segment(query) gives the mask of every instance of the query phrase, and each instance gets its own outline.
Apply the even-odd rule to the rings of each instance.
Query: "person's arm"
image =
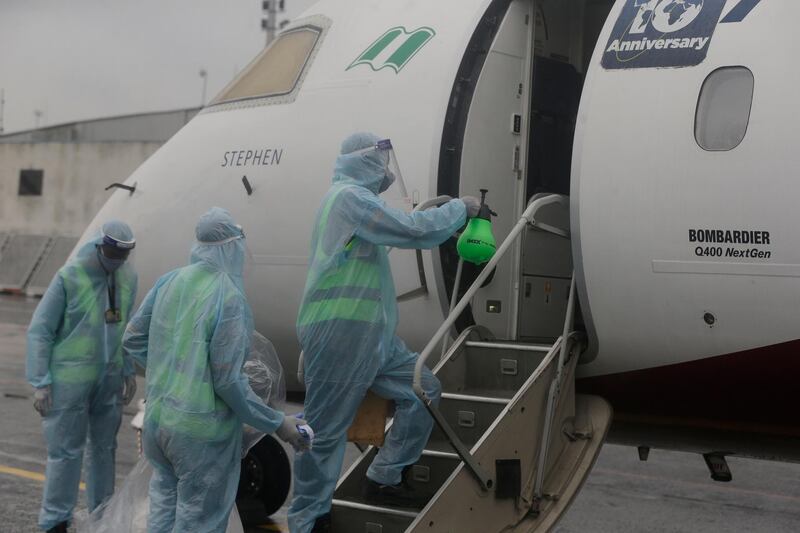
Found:
[[[49,368],[52,355],[53,346],[62,323],[66,307],[66,295],[60,272],[55,275],[43,297],[37,306],[27,332],[27,346],[26,377],[28,382],[35,388],[40,388],[48,386],[53,382]]]
[[[228,293],[222,296],[221,309],[209,344],[209,355],[212,380],[215,392],[236,414],[242,422],[264,433],[274,433],[284,421],[284,414],[268,406],[253,392],[245,375],[242,371],[243,364],[248,353],[252,331],[247,315],[246,303],[243,295]]]
[[[402,248],[412,248],[423,249],[438,246],[454,234],[466,221],[466,206],[460,199],[454,199],[439,207],[408,213],[388,206],[374,194],[353,188],[347,196],[343,198],[342,207],[364,215],[356,226],[355,235],[374,244]]]
[[[134,361],[143,368],[146,368],[148,351],[150,323],[154,304],[161,284],[157,283],[147,294],[139,308],[129,322],[123,336],[123,358],[124,362],[123,371],[124,376],[131,375],[136,372],[133,363]]]

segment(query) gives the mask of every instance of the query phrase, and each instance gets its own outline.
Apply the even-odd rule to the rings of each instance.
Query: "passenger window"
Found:
[[[696,142],[706,151],[728,151],[738,146],[744,138],[748,127],[754,91],[754,76],[747,67],[724,67],[714,71],[706,78],[701,89],[696,112],[695,127]]]
[[[303,71],[320,36],[321,30],[315,27],[303,27],[283,33],[267,48],[216,98],[212,101],[211,105],[246,99],[290,94],[296,87]]]

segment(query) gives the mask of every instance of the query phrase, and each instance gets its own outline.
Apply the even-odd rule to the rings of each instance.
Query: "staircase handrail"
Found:
[[[545,419],[539,449],[534,486],[534,505],[537,511],[543,496],[544,479],[550,448],[551,434],[553,430],[553,423],[564,376],[564,369],[568,359],[570,350],[570,334],[573,330],[575,309],[577,303],[575,275],[573,271],[571,279],[567,309],[562,336],[563,341],[560,347],[556,373],[548,392],[548,401],[545,413]]]
[[[508,235],[498,248],[492,258],[485,266],[470,287],[449,314],[434,335],[421,352],[416,363],[414,374],[413,389],[423,401],[430,402],[421,385],[422,369],[436,346],[450,329],[499,262],[511,247],[514,242],[522,233],[526,226],[536,224],[535,216],[541,208],[554,204],[569,205],[568,197],[556,194],[549,194],[535,199],[530,203]],[[559,232],[551,231],[549,226],[540,228],[541,230],[560,235],[563,230]]]
[[[492,258],[485,266],[461,299],[450,312],[440,327],[419,355],[415,367],[413,385],[414,390],[446,437],[459,457],[484,490],[490,490],[493,485],[492,479],[477,462],[435,405],[433,399],[428,397],[421,385],[422,369],[436,346],[450,329],[481,286],[527,226],[536,224],[535,216],[541,208],[555,204],[568,206],[569,198],[562,195],[552,194],[533,199]],[[551,226],[538,226],[540,230],[556,234],[563,237],[569,233]],[[457,291],[458,287],[454,286],[453,291]]]

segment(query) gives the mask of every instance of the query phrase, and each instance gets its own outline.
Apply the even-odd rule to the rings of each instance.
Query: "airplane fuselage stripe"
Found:
[[[741,0],[721,21],[721,23],[735,23],[740,22],[759,4],[761,0]]]

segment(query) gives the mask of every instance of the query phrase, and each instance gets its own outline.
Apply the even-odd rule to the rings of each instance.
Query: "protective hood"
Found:
[[[386,169],[388,161],[388,154],[377,151],[358,152],[361,150],[375,145],[382,139],[374,134],[362,132],[352,135],[345,139],[341,146],[341,154],[337,158],[334,171],[333,183],[352,184],[361,186],[376,194],[379,194],[381,186],[386,176]]]
[[[228,211],[218,207],[213,207],[207,212],[201,216],[196,227],[196,235],[197,241],[191,250],[190,263],[203,263],[213,269],[226,273],[240,285],[243,272],[246,250],[244,236],[241,227],[237,225]]]
[[[90,268],[98,270],[102,268],[99,261],[97,247],[102,244],[102,235],[100,231],[97,231],[90,240],[86,242],[79,248],[72,261],[78,261]]]
[[[109,235],[116,239],[124,241],[133,241],[133,233],[130,227],[126,223],[116,220],[110,220],[94,233],[92,237],[79,248],[72,260],[81,262],[87,267],[100,270],[102,268],[98,254],[98,247],[103,244],[104,235]]]

